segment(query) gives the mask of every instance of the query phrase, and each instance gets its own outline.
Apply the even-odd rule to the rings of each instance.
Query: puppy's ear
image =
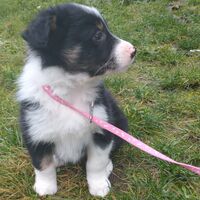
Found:
[[[51,13],[52,12],[44,11],[37,16],[35,20],[32,21],[28,27],[22,34],[23,39],[32,47],[35,48],[46,48],[49,41],[49,36],[51,32],[52,31],[56,31],[56,15]]]

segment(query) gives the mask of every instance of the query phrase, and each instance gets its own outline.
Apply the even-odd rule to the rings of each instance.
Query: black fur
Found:
[[[108,114],[109,117],[108,122],[123,130],[127,132],[128,130],[128,122],[122,111],[118,107],[116,102],[110,93],[104,86],[103,83],[100,87],[99,92],[98,98],[97,98],[95,103],[98,104],[104,105]],[[122,142],[121,138],[118,137],[108,131],[104,130],[103,129],[104,134],[97,134],[99,133],[94,134],[94,139],[95,143],[101,147],[101,148],[105,148],[112,140],[114,141],[113,150],[117,149],[121,144]]]

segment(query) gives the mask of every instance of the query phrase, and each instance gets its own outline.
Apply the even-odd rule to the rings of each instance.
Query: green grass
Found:
[[[192,49],[200,49],[200,4],[198,0],[179,1],[159,0],[145,1],[133,0],[113,1],[115,0],[104,1],[80,0],[79,2],[98,7],[108,21],[111,30],[117,35],[134,44],[138,50],[137,60],[127,73],[116,75],[106,79],[106,83],[117,99],[129,120],[130,132],[139,139],[176,160],[200,166],[200,54],[188,52]],[[30,160],[21,140],[18,121],[18,106],[15,100],[16,87],[15,82],[22,68],[25,50],[25,44],[19,35],[34,15],[41,9],[66,1],[52,0],[1,0],[0,7],[0,114],[0,199],[4,200],[11,199],[38,199],[32,188],[34,176]],[[104,199],[161,200],[198,200],[200,196],[200,177],[179,167],[156,159],[126,144],[114,158],[115,167],[111,180],[113,186],[109,195]],[[55,196],[44,198],[53,200],[70,199],[99,199],[90,196],[87,187],[85,173],[79,165],[62,167],[58,173],[58,183],[59,191]],[[179,9],[171,9],[176,4],[180,4]]]

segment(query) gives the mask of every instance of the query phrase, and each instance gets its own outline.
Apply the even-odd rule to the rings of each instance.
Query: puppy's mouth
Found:
[[[127,71],[127,70],[132,63],[133,65],[133,63],[135,59],[135,57],[133,57],[127,65],[123,65],[123,66],[118,63],[117,62],[115,58],[113,57],[112,56],[109,60],[99,67],[97,71],[96,71],[94,75],[98,75],[109,74],[113,72],[123,72]]]
[[[134,63],[135,59],[135,57],[133,57],[130,61],[130,62],[125,65],[116,64],[114,70],[114,72],[123,72],[127,71],[130,66]]]

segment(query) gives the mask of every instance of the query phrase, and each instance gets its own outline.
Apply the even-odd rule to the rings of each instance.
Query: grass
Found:
[[[198,166],[200,166],[200,53],[190,53],[190,49],[200,49],[200,4],[198,0],[179,1],[161,0],[148,1],[130,0],[116,1],[112,0],[104,1],[81,0],[75,2],[80,2],[98,7],[108,21],[111,30],[117,35],[134,44],[138,50],[137,61],[126,73],[107,78],[106,83],[117,99],[129,120],[130,132],[135,136],[151,146],[177,160]],[[39,199],[32,189],[34,178],[32,167],[27,153],[22,144],[18,123],[18,106],[15,100],[16,87],[15,82],[22,68],[25,50],[25,45],[21,38],[20,33],[31,19],[40,9],[67,1],[51,0],[42,1],[38,0],[1,0],[0,13],[0,102],[0,199],[25,199]],[[111,192],[105,199],[162,200],[198,200],[200,196],[200,178],[196,175],[181,168],[153,158],[126,144],[114,158],[115,168],[110,180],[113,186]],[[57,194],[51,197],[41,198],[54,200],[69,199],[98,199],[89,195],[85,177],[85,173],[79,165],[62,167],[58,173],[58,184],[59,190]]]

